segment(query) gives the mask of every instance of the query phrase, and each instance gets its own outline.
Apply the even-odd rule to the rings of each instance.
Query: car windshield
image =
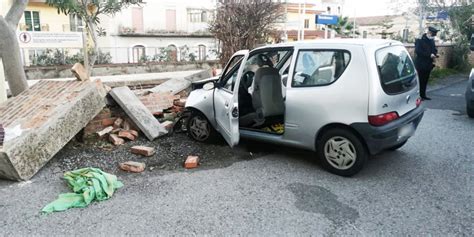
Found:
[[[411,89],[416,85],[416,77],[415,68],[412,61],[407,52],[403,46],[392,46],[390,47],[382,48],[376,52],[376,61],[382,87],[387,94],[397,94],[402,93]]]

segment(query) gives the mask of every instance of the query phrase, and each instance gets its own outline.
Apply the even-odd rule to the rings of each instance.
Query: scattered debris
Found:
[[[41,212],[48,213],[64,211],[70,208],[83,208],[88,206],[93,200],[101,201],[109,199],[114,193],[116,189],[123,187],[123,183],[120,182],[115,175],[110,174],[96,168],[84,168],[73,171],[69,171],[64,174],[64,179],[68,182],[68,186],[72,189],[72,193],[59,194],[59,198],[45,206]]]
[[[131,148],[131,153],[140,155],[147,156],[147,157],[151,156],[155,154],[155,149],[153,147],[141,146],[134,146],[132,147]]]
[[[71,69],[71,71],[76,78],[80,81],[85,81],[89,80],[89,75],[88,77],[87,71],[84,66],[80,63],[75,63]]]
[[[167,133],[166,129],[154,118],[152,114],[135,95],[128,87],[120,87],[112,89],[110,94],[124,110],[127,114],[133,121],[141,130],[149,140],[153,140],[159,136],[163,135]]]
[[[170,121],[164,121],[162,124],[168,132],[171,132],[172,131],[174,126],[174,122]]]
[[[197,168],[199,163],[199,157],[197,156],[188,156],[184,164],[184,166],[186,169],[190,169]]]
[[[185,107],[186,101],[186,99],[182,98],[180,99],[178,99],[174,101],[174,105],[180,107]]]
[[[125,130],[131,130],[131,127],[129,122],[125,120],[124,120],[122,124],[122,128]],[[138,136],[138,135],[139,134],[135,135]]]
[[[122,138],[126,138],[131,141],[135,140],[137,138],[129,131],[125,130],[121,130],[120,132],[119,130],[118,137]]]
[[[117,118],[114,122],[113,126],[115,129],[118,128],[122,127],[123,119],[121,118]]]
[[[119,135],[114,134],[110,134],[109,137],[109,141],[115,145],[116,146],[123,145],[125,142],[126,141],[118,136]]]
[[[120,163],[119,166],[121,170],[136,173],[140,173],[144,171],[146,167],[145,163],[130,161],[126,161],[128,162]]]
[[[112,132],[113,128],[112,126],[109,126],[107,127],[102,130],[98,132],[97,133],[98,137],[101,138],[108,134]]]

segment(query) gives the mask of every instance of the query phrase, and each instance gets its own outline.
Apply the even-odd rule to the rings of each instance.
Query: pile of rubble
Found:
[[[15,180],[28,180],[74,137],[82,131],[91,132],[101,138],[108,139],[113,145],[120,145],[126,142],[135,140],[142,134],[151,141],[172,131],[174,124],[184,109],[186,95],[193,81],[210,77],[209,69],[181,78],[171,78],[155,87],[144,91],[130,90],[135,87],[131,85],[112,88],[102,84],[101,80],[90,81],[80,68],[74,68],[78,81],[64,81],[48,80],[40,81],[28,90],[0,104],[0,123],[5,128],[5,132],[0,131],[0,141],[4,139],[2,147],[0,144],[0,178]],[[110,106],[114,106],[120,110],[119,117],[109,112]]]

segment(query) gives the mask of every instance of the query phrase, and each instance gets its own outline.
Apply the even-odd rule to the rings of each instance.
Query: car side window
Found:
[[[329,85],[338,79],[343,73],[350,61],[350,54],[348,51],[340,50],[300,50],[297,59],[292,82],[292,87],[299,87],[318,86]]]
[[[236,67],[235,70],[231,71],[230,72],[226,79],[224,84],[223,84],[222,88],[229,90],[232,94],[234,87],[235,83],[237,79],[237,75],[239,70],[238,71],[238,67]]]

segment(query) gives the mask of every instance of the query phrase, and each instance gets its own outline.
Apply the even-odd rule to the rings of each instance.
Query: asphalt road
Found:
[[[87,208],[46,215],[38,213],[42,207],[67,189],[59,174],[53,179],[49,178],[54,166],[45,167],[31,182],[16,183],[0,181],[0,236],[21,235],[111,235],[120,234],[183,235],[372,235],[380,236],[421,235],[446,236],[471,236],[474,231],[474,162],[474,120],[469,118],[462,112],[465,81],[428,93],[434,99],[425,103],[427,111],[414,137],[400,151],[383,153],[370,159],[365,168],[356,177],[344,178],[327,173],[313,158],[311,153],[275,148],[272,154],[255,159],[239,161],[228,166],[188,171],[183,170],[161,174],[147,172],[136,175],[118,175],[126,184],[110,200],[93,204]]]

